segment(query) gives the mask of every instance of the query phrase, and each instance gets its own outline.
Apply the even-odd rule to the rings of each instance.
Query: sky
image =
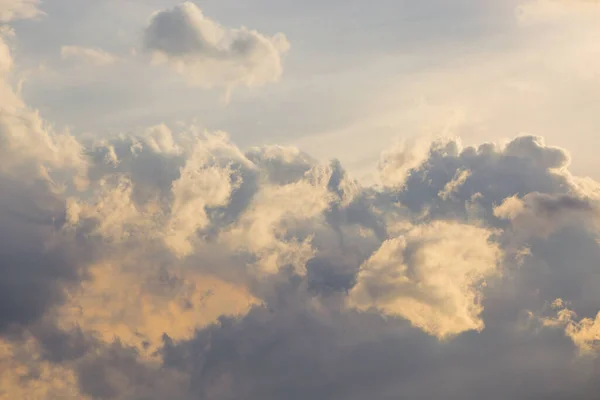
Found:
[[[600,388],[600,167],[597,156],[600,97],[600,2],[593,0],[396,0],[364,1],[220,0],[0,0],[0,400],[107,399],[125,400],[466,399],[595,399]]]

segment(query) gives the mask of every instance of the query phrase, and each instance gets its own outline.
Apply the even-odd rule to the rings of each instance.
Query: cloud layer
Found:
[[[534,137],[520,137],[503,146],[489,144],[464,148],[455,140],[433,141],[422,162],[408,169],[401,186],[367,187],[351,179],[339,163],[321,164],[296,149],[274,146],[241,150],[222,133],[205,133],[192,126],[176,134],[166,126],[156,126],[139,135],[82,144],[31,122],[40,117],[24,108],[18,120],[6,107],[3,140],[18,150],[2,161],[2,251],[1,363],[11,374],[3,376],[4,398],[166,399],[235,398],[422,398],[588,398],[596,389],[598,283],[595,276],[600,253],[598,242],[598,184],[569,174],[567,153]],[[551,307],[557,298],[568,300],[568,308]],[[18,128],[28,135],[9,135]]]
[[[337,160],[323,164],[295,147],[269,146],[241,149],[222,132],[207,132],[192,125],[185,127],[154,126],[138,133],[88,141],[54,129],[26,104],[8,78],[14,66],[9,48],[0,40],[0,388],[0,399],[350,399],[433,398],[456,399],[592,399],[600,388],[599,339],[600,183],[569,172],[570,154],[536,136],[520,136],[503,145],[489,143],[464,147],[458,139],[444,138],[422,145],[400,147],[384,152],[379,172],[383,185],[368,186],[354,180]],[[148,47],[198,73],[218,67],[224,71],[222,84],[258,84],[274,71],[271,56],[281,51],[275,40],[245,29],[228,30],[207,19],[190,3],[155,15],[146,33]],[[232,59],[249,68],[228,70]]]

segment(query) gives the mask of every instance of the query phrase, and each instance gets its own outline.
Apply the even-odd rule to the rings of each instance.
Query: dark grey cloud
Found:
[[[44,359],[54,363],[62,363],[79,359],[92,350],[95,343],[93,338],[87,336],[80,328],[76,328],[71,331],[65,331],[47,322],[44,321],[33,326],[31,330],[40,344],[42,350],[41,355]]]
[[[77,365],[77,375],[81,392],[95,399],[145,399],[152,400],[167,399],[186,400],[190,398],[185,392],[186,388],[186,379],[179,376],[175,372],[162,370],[145,364],[139,360],[137,349],[124,346],[117,341],[107,346],[101,348],[96,354],[81,360]]]
[[[584,367],[571,368],[576,361],[573,344],[558,332],[519,331],[506,320],[481,333],[467,333],[453,341],[440,342],[400,320],[385,320],[376,314],[342,311],[331,306],[325,311],[312,308],[306,295],[299,294],[303,289],[288,286],[282,289],[286,294],[272,300],[267,307],[257,308],[239,320],[224,319],[217,324],[199,332],[193,340],[177,343],[166,337],[163,352],[165,367],[183,371],[191,377],[190,397],[195,399],[212,398],[234,399],[242,396],[249,399],[307,398],[322,399],[404,398],[409,399],[433,398],[472,399],[484,397],[492,399],[515,398],[559,398],[568,394],[583,399],[590,398],[592,382]]]
[[[534,207],[538,209],[536,211],[540,213],[545,217],[551,218],[562,212],[567,212],[571,211],[580,212],[588,212],[593,213],[594,207],[589,200],[567,195],[562,195],[554,197],[549,195],[539,195],[534,198]]]
[[[65,222],[65,212],[64,203],[56,196],[51,193],[44,182],[24,183],[10,178],[0,177],[2,192],[0,200],[0,334],[12,326],[25,326],[41,318],[49,308],[61,302],[68,286],[77,285],[80,280],[85,278],[85,265],[95,256],[89,245],[75,237],[60,232],[61,225]]]

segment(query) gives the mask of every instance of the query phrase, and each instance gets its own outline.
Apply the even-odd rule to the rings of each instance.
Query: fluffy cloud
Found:
[[[496,274],[501,252],[497,245],[489,243],[491,232],[471,225],[453,224],[445,222],[438,222],[409,230],[405,235],[386,241],[382,245],[361,268],[357,278],[357,283],[350,293],[350,302],[360,309],[379,308],[384,314],[402,316],[424,330],[442,338],[469,330],[481,330],[484,326],[480,318],[482,293],[479,287],[485,283],[485,279]]]
[[[237,29],[227,28],[205,16],[194,3],[186,2],[173,8],[157,12],[152,18],[144,33],[144,44],[146,49],[152,52],[156,63],[168,63],[174,70],[188,78],[192,83],[205,87],[221,86],[230,87],[241,85],[252,87],[278,80],[282,73],[281,55],[289,49],[289,44],[285,36],[280,33],[270,37],[244,27]]]
[[[84,164],[81,145],[67,133],[56,132],[42,120],[37,112],[27,107],[8,81],[8,75],[11,71],[13,63],[9,47],[0,35],[0,92],[2,99],[0,106],[0,156],[4,160],[0,166],[0,172],[7,176],[18,176],[32,179],[42,177],[49,181],[52,172],[66,170],[83,172]]]
[[[42,316],[48,308],[63,298],[63,286],[79,281],[83,266],[94,256],[73,234],[56,231],[65,217],[64,190],[84,184],[85,165],[79,143],[66,134],[56,134],[47,127],[36,112],[27,107],[5,79],[0,76],[0,89],[4,95],[0,104],[0,158],[0,182],[3,194],[0,200],[0,219],[3,227],[0,233],[0,250],[3,254],[0,263],[3,278],[1,283],[0,332],[14,325],[26,324]]]
[[[570,224],[573,215],[585,218],[596,210],[593,199],[584,200],[593,182],[583,185],[565,169],[568,155],[561,149],[546,146],[538,137],[520,137],[504,146],[461,147],[456,141],[433,142],[422,162],[409,170],[403,187],[365,188],[349,178],[338,163],[321,164],[295,149],[272,146],[242,152],[222,134],[205,134],[192,127],[175,137],[168,128],[159,125],[136,137],[124,137],[86,146],[87,184],[82,193],[52,194],[63,199],[62,221],[54,224],[59,244],[78,236],[97,256],[76,262],[86,271],[70,283],[54,273],[41,279],[64,293],[20,323],[27,338],[5,337],[3,362],[26,375],[33,366],[46,372],[23,381],[23,374],[4,378],[10,392],[42,398],[77,393],[83,398],[193,398],[278,397],[293,391],[300,398],[351,398],[390,393],[407,397],[477,398],[498,382],[492,376],[508,376],[500,397],[533,398],[563,392],[582,399],[593,390],[593,370],[574,362],[582,350],[593,355],[596,324],[592,317],[547,318],[534,327],[526,313],[564,294],[584,316],[593,309],[589,289],[563,288],[565,268],[546,248],[555,240],[563,240],[566,258],[598,261],[595,224]],[[574,269],[568,286],[589,280],[591,270],[584,266]],[[532,223],[548,224],[548,230],[514,236]],[[527,375],[531,382],[510,386],[508,379]],[[582,234],[592,239],[596,248],[581,248]],[[414,367],[388,372],[401,361]],[[513,256],[526,247],[528,254],[518,262]],[[376,379],[377,386],[349,381]],[[456,357],[466,361],[448,369]],[[4,266],[3,275],[14,276],[13,270]],[[27,207],[18,217],[33,213]],[[52,259],[37,261],[46,267]],[[447,382],[441,388],[430,381]],[[564,236],[571,229],[579,235]],[[9,310],[19,316],[21,309]]]
[[[533,136],[521,136],[504,145],[488,144],[465,148],[455,139],[439,140],[422,147],[400,146],[384,154],[381,168],[383,187],[362,185],[350,177],[338,160],[323,164],[293,147],[269,146],[240,150],[223,132],[209,133],[192,126],[174,132],[162,124],[144,132],[88,142],[54,129],[27,105],[2,74],[0,108],[0,370],[0,399],[156,399],[288,398],[293,399],[436,398],[459,399],[590,399],[599,391],[598,314],[600,301],[598,207],[600,183],[570,174],[568,153]],[[256,53],[244,48],[255,42],[249,31],[224,31],[188,4],[154,17],[151,32],[182,17],[181,35],[194,34],[174,48],[171,41],[153,43],[181,58],[200,50],[200,58],[217,51],[219,62]],[[216,32],[241,42],[233,47],[214,47]],[[8,46],[1,51],[5,74],[13,67]],[[556,306],[548,316],[548,303]]]

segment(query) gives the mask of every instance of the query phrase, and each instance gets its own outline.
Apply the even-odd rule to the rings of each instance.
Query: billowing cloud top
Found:
[[[289,49],[289,44],[285,36],[279,33],[271,38],[256,31],[245,28],[234,29],[225,27],[205,16],[194,3],[186,2],[173,8],[158,12],[152,18],[144,33],[144,43],[147,50],[153,52],[156,63],[166,62],[192,82],[201,86],[232,86],[236,85],[255,86],[278,80],[282,73],[281,55]]]
[[[0,40],[0,399],[65,399],[388,399],[594,399],[600,389],[600,278],[600,183],[570,173],[570,154],[536,136],[520,136],[502,145],[490,143],[464,147],[458,139],[438,139],[421,146],[400,146],[383,154],[379,172],[383,185],[366,185],[352,178],[339,161],[320,162],[296,148],[275,145],[240,149],[224,132],[208,132],[195,126],[153,126],[135,134],[86,139],[53,129],[22,97],[9,78],[14,63],[8,45]],[[188,3],[155,15],[146,34],[148,47],[197,72],[208,66],[224,68],[227,83],[250,83],[275,64],[257,66],[282,43],[245,29],[228,30],[205,18],[196,7]],[[240,61],[247,69],[227,69]],[[68,54],[93,54],[71,48]]]

